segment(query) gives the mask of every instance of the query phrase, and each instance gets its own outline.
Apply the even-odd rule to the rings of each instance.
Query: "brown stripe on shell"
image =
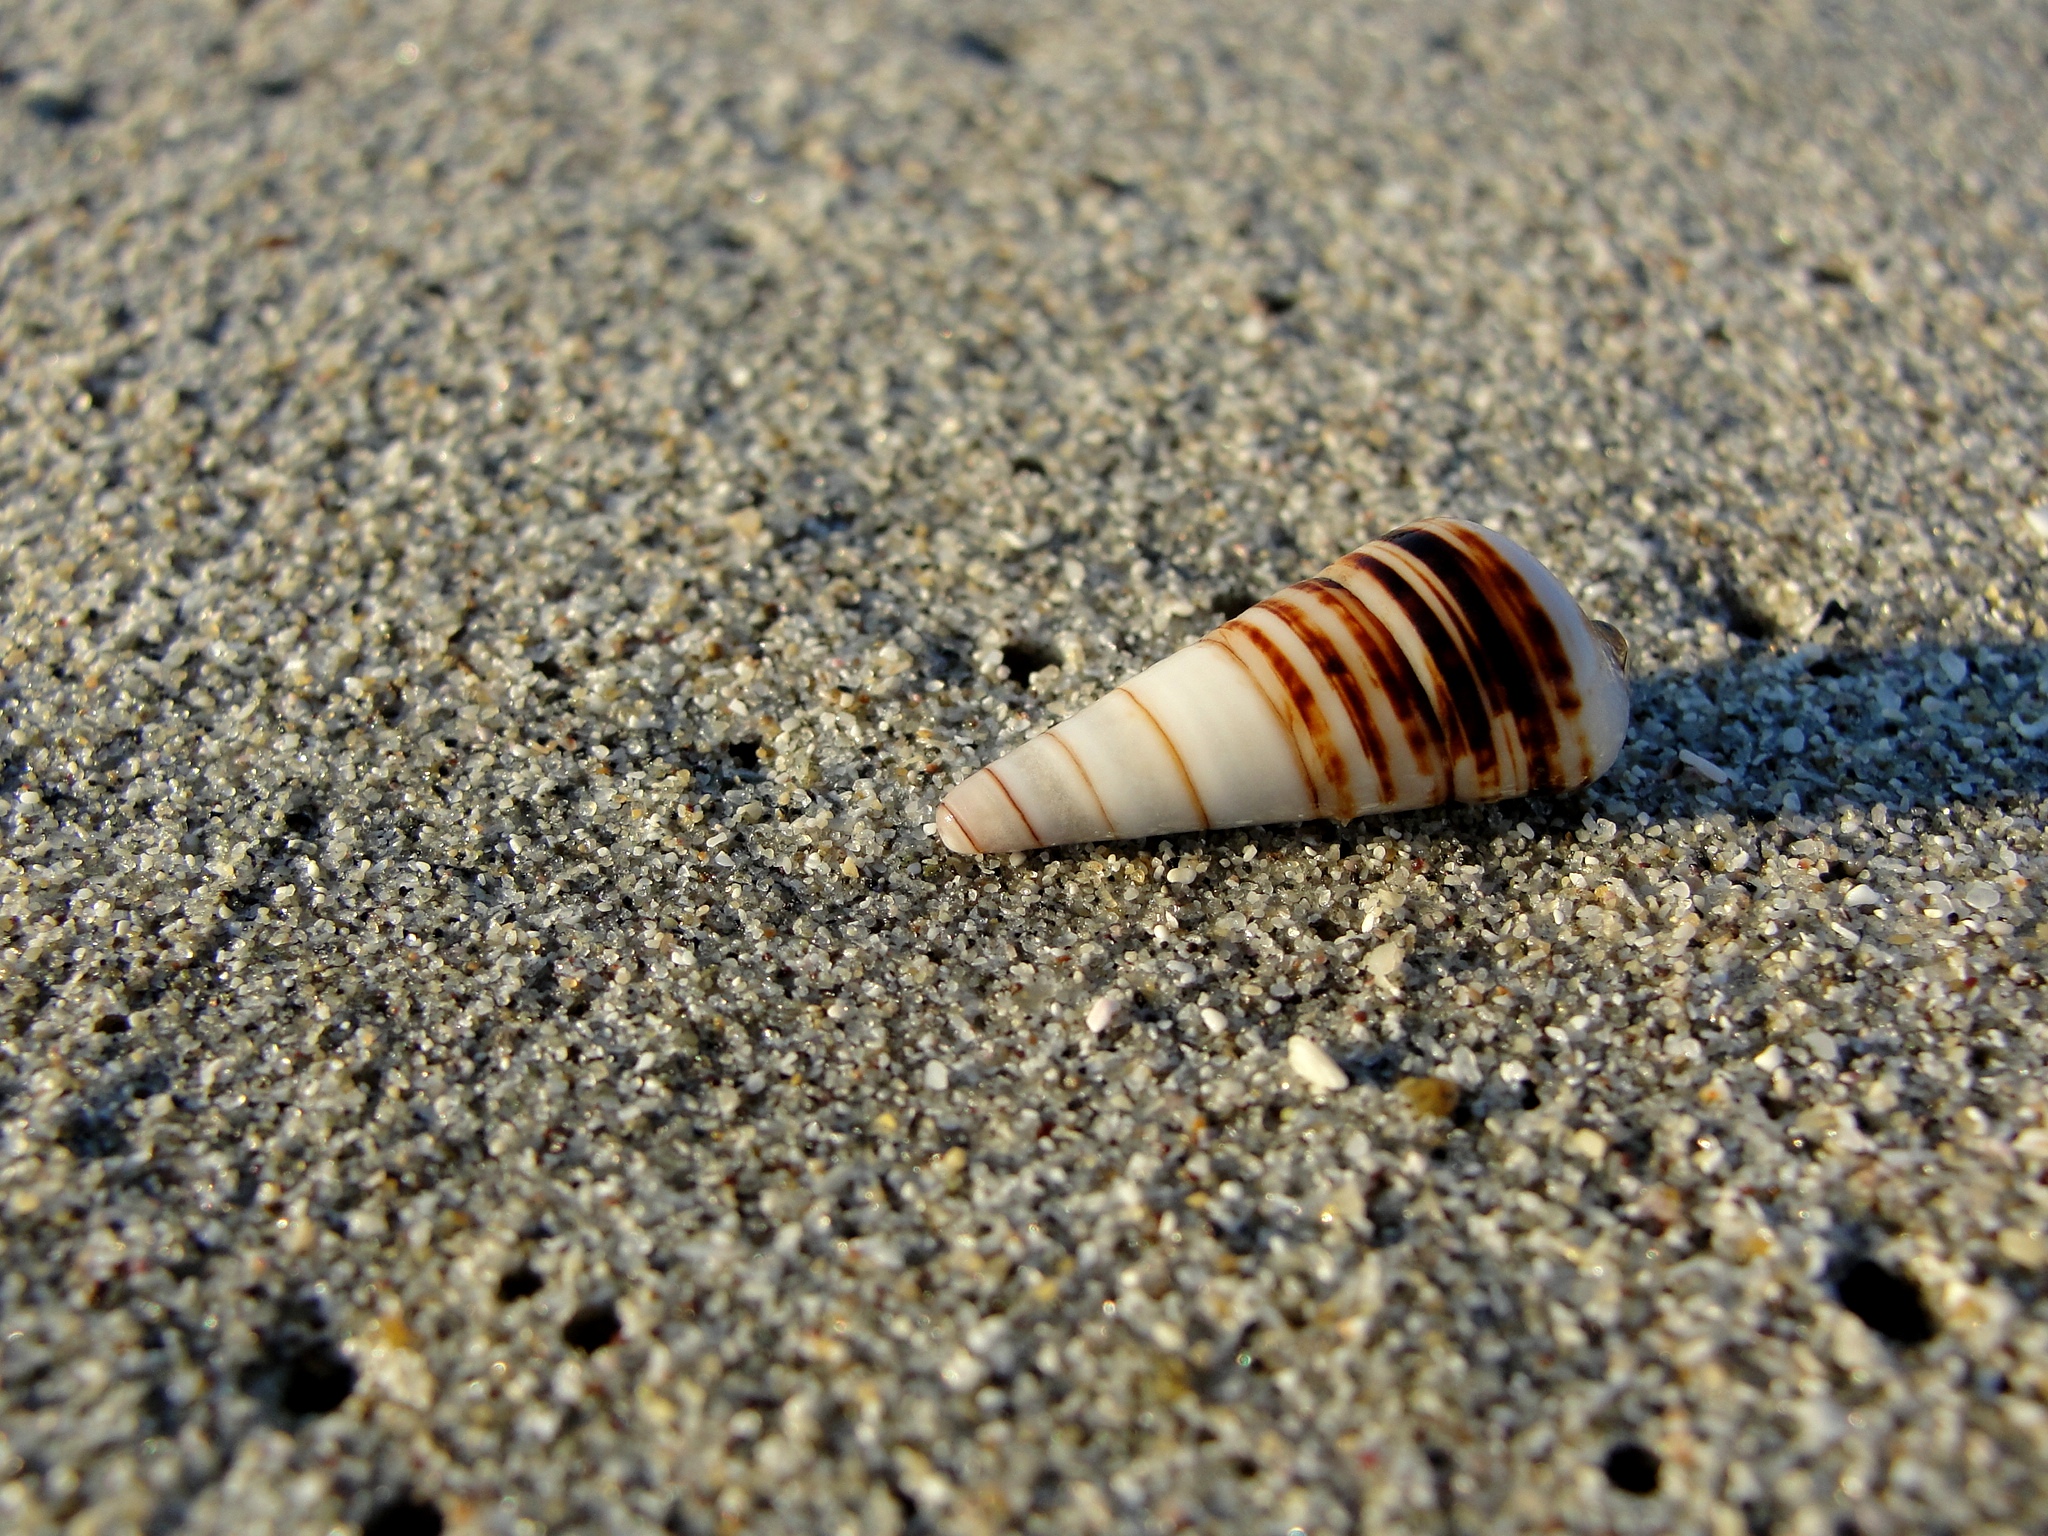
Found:
[[[1332,614],[1330,602],[1308,582],[1285,589],[1264,605],[1307,649],[1342,704],[1358,747],[1375,776],[1375,803],[1385,803],[1392,794],[1391,770],[1385,743],[1376,728],[1362,681],[1324,627],[1329,622],[1349,623],[1341,609]],[[1359,803],[1355,794],[1351,798],[1351,813],[1357,815]]]
[[[1174,764],[1203,830],[1208,830],[1212,823],[1194,783],[1171,736],[1160,724],[1154,715],[1128,686],[1121,686],[1113,691],[1123,694],[1142,715],[1161,740]]]
[[[1401,569],[1412,586],[1430,600],[1455,647],[1441,658],[1445,668],[1463,667],[1479,697],[1484,700],[1499,766],[1490,783],[1475,784],[1472,797],[1484,800],[1517,793],[1529,788],[1530,769],[1516,725],[1517,690],[1527,687],[1514,645],[1487,613],[1471,611],[1475,597],[1458,549],[1435,535],[1432,529],[1425,526],[1397,530],[1377,542],[1401,553],[1384,557],[1389,565]]]
[[[1111,837],[1119,835],[1102,799],[1096,789],[1090,776],[1078,755],[1068,743],[1060,737],[1057,725],[1046,733],[1047,737],[1066,754],[1082,784],[1095,804],[1103,826]]]
[[[1437,712],[1434,694],[1425,684],[1387,626],[1355,593],[1335,578],[1319,576],[1299,584],[1298,590],[1315,593],[1336,615],[1366,657],[1370,668],[1366,683],[1382,695],[1400,723],[1411,761],[1436,778],[1440,798],[1449,797],[1452,781],[1448,734]],[[1390,800],[1397,789],[1385,748],[1375,731],[1371,739],[1375,767]]]
[[[1018,817],[1035,846],[1044,846],[1044,842],[1017,799],[997,772],[995,765],[990,765],[985,771],[1000,790]]]
[[[1511,717],[1524,751],[1530,790],[1563,788],[1585,776],[1583,768],[1565,766],[1562,720],[1577,715],[1581,702],[1572,681],[1570,660],[1552,619],[1520,573],[1480,539],[1451,539],[1430,526],[1398,530],[1386,538],[1428,568],[1450,599],[1450,605],[1468,631],[1475,675],[1499,711]]]
[[[1458,639],[1447,628],[1427,597],[1393,566],[1373,554],[1370,545],[1337,562],[1341,567],[1356,570],[1372,579],[1398,605],[1417,634],[1419,647],[1441,687],[1449,709],[1439,717],[1444,731],[1450,767],[1469,757],[1473,767],[1476,798],[1497,798],[1504,788],[1498,751],[1494,739],[1490,703],[1468,663],[1462,666]]]
[[[1292,750],[1317,815],[1348,818],[1356,814],[1356,800],[1350,793],[1348,768],[1336,744],[1332,729],[1310,683],[1276,643],[1255,626],[1238,619],[1223,625],[1210,636],[1224,646],[1271,705]],[[1287,707],[1276,701],[1232,643],[1239,639],[1250,645],[1270,669]],[[1320,782],[1312,773],[1288,718],[1289,708],[1311,744],[1323,776]]]
[[[1582,715],[1586,701],[1556,616],[1531,587],[1523,574],[1490,543],[1466,529],[1452,527],[1457,543],[1466,547],[1474,570],[1490,588],[1499,590],[1525,640],[1535,676],[1542,681],[1560,734],[1568,728],[1575,761],[1568,771],[1560,749],[1555,782],[1538,788],[1573,789],[1592,778],[1596,755]],[[1611,626],[1588,622],[1597,638],[1604,629],[1619,643],[1618,662],[1625,672],[1626,638]]]

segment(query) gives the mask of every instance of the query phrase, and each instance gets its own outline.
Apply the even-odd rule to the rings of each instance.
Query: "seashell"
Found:
[[[1618,754],[1628,720],[1627,641],[1614,627],[1588,619],[1547,569],[1512,540],[1460,519],[1435,518],[1395,530],[1258,604],[962,782],[940,801],[936,824],[945,846],[957,853],[999,853],[1077,842],[1371,814],[1580,788],[1603,774]]]

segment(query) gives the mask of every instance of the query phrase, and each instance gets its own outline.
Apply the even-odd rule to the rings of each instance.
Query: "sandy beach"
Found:
[[[0,1528],[12,1533],[1448,1533],[1878,1536],[2039,1531],[2048,1519],[2048,477],[2048,14],[2019,5],[1030,4],[24,3],[0,8]],[[1577,795],[971,859],[933,837],[937,799],[969,772],[1265,595],[1389,528],[1442,513],[1509,533],[1632,643],[1633,727],[1613,771]]]

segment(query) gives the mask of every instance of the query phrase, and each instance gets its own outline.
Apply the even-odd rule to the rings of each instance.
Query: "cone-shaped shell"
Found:
[[[937,808],[939,836],[956,853],[1000,853],[1075,842],[1357,815],[1577,789],[1605,772],[1619,751],[1627,726],[1626,643],[1617,630],[1588,619],[1548,570],[1513,541],[1468,522],[1440,517],[1399,529],[1260,603],[964,781]]]

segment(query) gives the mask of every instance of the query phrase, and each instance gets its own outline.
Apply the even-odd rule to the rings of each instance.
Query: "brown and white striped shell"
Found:
[[[1546,568],[1513,541],[1469,522],[1438,517],[1396,530],[1260,603],[962,782],[937,807],[938,834],[957,853],[999,853],[1077,842],[1379,813],[1580,788],[1607,771],[1628,727],[1627,641],[1609,625],[1589,620]]]

